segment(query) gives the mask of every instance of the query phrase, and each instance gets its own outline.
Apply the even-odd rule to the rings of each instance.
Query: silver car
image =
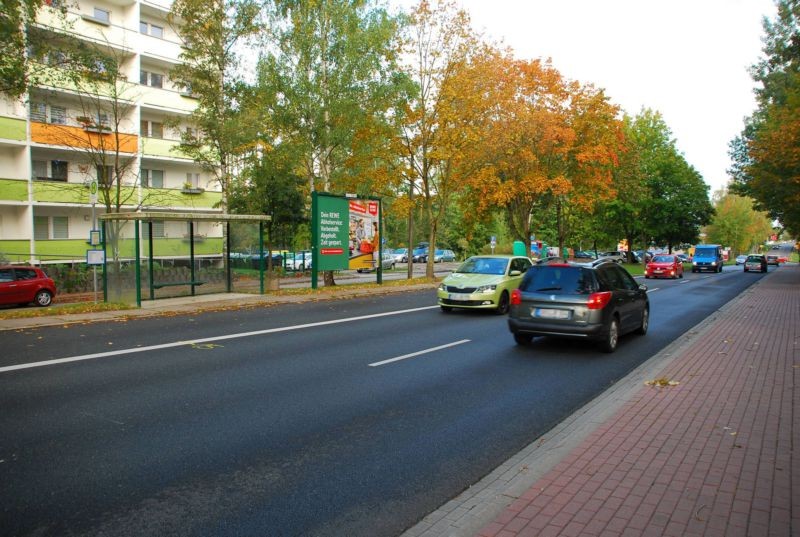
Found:
[[[516,342],[521,345],[529,344],[534,336],[550,336],[599,341],[601,348],[608,353],[616,349],[620,335],[634,331],[643,334],[647,333],[649,322],[649,302],[646,285],[639,285],[624,268],[616,263],[602,259],[591,263],[555,263],[535,265],[527,271],[518,288],[512,292],[508,324]]]

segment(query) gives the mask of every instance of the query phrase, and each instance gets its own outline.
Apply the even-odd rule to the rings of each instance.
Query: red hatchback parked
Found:
[[[645,278],[652,278],[663,277],[672,278],[683,278],[683,263],[676,255],[657,255],[646,265]]]
[[[55,282],[50,278],[39,268],[28,266],[0,266],[0,305],[26,305],[32,302],[39,306],[49,306],[56,294]]]

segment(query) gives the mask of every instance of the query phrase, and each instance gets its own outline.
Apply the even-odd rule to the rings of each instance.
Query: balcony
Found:
[[[107,132],[108,127],[89,124],[79,127],[31,122],[31,141],[40,144],[64,146],[81,149],[87,149],[103,147],[108,152],[114,152],[118,150],[123,153],[135,154],[138,150],[138,136],[131,134],[119,133],[119,147],[116,146],[116,139],[102,139],[112,132],[109,128]]]

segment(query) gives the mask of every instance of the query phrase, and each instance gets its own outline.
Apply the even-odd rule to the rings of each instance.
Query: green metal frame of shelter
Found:
[[[102,224],[102,236],[105,242],[107,221],[121,221],[134,222],[136,285],[136,306],[141,307],[142,298],[141,287],[141,242],[139,221],[148,223],[147,230],[148,251],[153,253],[153,221],[183,221],[189,223],[189,244],[191,276],[188,284],[191,288],[191,295],[195,296],[195,286],[194,227],[194,222],[224,222],[226,226],[226,232],[227,244],[225,249],[226,263],[226,292],[231,293],[232,279],[230,259],[231,241],[230,222],[250,222],[259,224],[259,264],[260,294],[264,294],[265,262],[264,255],[263,228],[264,222],[270,221],[271,217],[267,215],[234,215],[191,213],[159,212],[133,212],[129,213],[115,213],[103,214],[98,217]],[[150,300],[155,300],[155,285],[153,281],[154,264],[152,254],[148,258],[148,283]],[[104,260],[103,269],[103,277],[104,301],[107,301],[107,274],[106,263]]]

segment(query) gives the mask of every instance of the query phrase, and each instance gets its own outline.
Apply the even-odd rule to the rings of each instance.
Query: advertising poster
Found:
[[[379,233],[379,201],[373,200],[350,199],[349,204],[349,268],[359,270],[369,270],[378,267],[380,238]]]
[[[318,253],[318,271],[352,269],[371,270],[377,267],[380,241],[379,230],[379,201],[366,199],[354,199],[332,196],[316,196],[317,225],[316,234]]]
[[[343,270],[348,268],[349,252],[348,221],[348,200],[343,198],[328,196],[319,196],[317,200],[318,222],[318,270],[324,271],[329,270]]]

